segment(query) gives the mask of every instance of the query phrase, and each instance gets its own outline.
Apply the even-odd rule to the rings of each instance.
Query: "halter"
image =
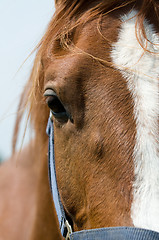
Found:
[[[66,218],[66,216],[60,197],[57,184],[56,177],[55,161],[54,150],[54,133],[53,122],[50,116],[49,118],[47,128],[47,133],[49,137],[49,151],[48,155],[49,175],[50,185],[54,203],[58,219],[61,232],[62,236],[67,240],[159,240],[159,233],[154,231],[143,229],[132,227],[121,227],[103,228],[87,230],[78,231],[76,232],[72,232],[72,230],[71,226]]]

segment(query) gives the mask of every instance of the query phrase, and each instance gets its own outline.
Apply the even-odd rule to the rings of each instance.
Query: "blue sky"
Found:
[[[4,158],[8,158],[11,153],[11,143],[12,137],[16,114],[17,107],[20,95],[27,80],[29,76],[35,55],[33,54],[21,68],[20,67],[31,52],[38,43],[43,35],[52,16],[54,11],[54,0],[26,0],[28,1],[20,0],[0,0],[0,32],[1,30],[0,39],[0,105],[0,153]],[[23,122],[21,132],[23,132],[25,124]],[[23,134],[21,133],[20,140]]]

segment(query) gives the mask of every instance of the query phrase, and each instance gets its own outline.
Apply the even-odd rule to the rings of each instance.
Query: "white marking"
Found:
[[[136,121],[136,140],[133,157],[134,159],[134,168],[135,180],[133,186],[133,201],[131,209],[131,215],[134,226],[154,230],[159,232],[159,131],[158,127],[159,111],[159,78],[158,80],[159,72],[159,35],[154,30],[153,26],[146,21],[144,23],[145,30],[147,37],[153,44],[147,43],[147,49],[154,53],[145,52],[138,42],[136,37],[135,28],[136,16],[137,12],[134,10],[121,18],[122,22],[118,40],[113,46],[111,57],[116,68],[120,70],[123,76],[127,81],[127,85],[132,95],[134,103],[134,117]],[[146,40],[142,39],[142,40],[146,47]]]

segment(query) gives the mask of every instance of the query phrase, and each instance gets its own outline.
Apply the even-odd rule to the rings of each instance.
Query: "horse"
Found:
[[[35,186],[28,191],[28,201],[31,193],[34,197],[30,204],[21,202],[28,209],[30,205],[35,208],[29,227],[30,234],[28,239],[62,239],[54,206],[49,188],[47,169],[48,137],[45,132],[50,112],[54,127],[54,144],[57,182],[60,198],[70,224],[74,232],[83,230],[116,227],[133,227],[159,232],[159,149],[158,126],[159,102],[158,98],[159,50],[159,4],[157,0],[130,0],[126,1],[116,0],[94,0],[90,1],[78,0],[55,0],[56,9],[46,32],[39,45],[32,72],[21,98],[20,107],[28,106],[28,115],[35,132],[34,140],[26,150],[22,150],[20,158],[30,158],[34,165],[33,181]],[[15,135],[21,118],[21,114],[18,114]],[[16,136],[13,141],[15,149]]]

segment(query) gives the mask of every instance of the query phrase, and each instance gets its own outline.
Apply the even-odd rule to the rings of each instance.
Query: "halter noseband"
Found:
[[[143,229],[132,227],[120,227],[104,228],[85,230],[74,232],[72,232],[72,229],[66,218],[66,216],[60,197],[57,184],[56,177],[55,161],[54,152],[54,132],[53,123],[51,119],[51,117],[49,117],[47,128],[47,133],[49,137],[49,150],[48,155],[49,175],[50,185],[54,203],[58,219],[61,232],[62,236],[67,240],[122,240],[159,240],[159,233],[154,231]]]

